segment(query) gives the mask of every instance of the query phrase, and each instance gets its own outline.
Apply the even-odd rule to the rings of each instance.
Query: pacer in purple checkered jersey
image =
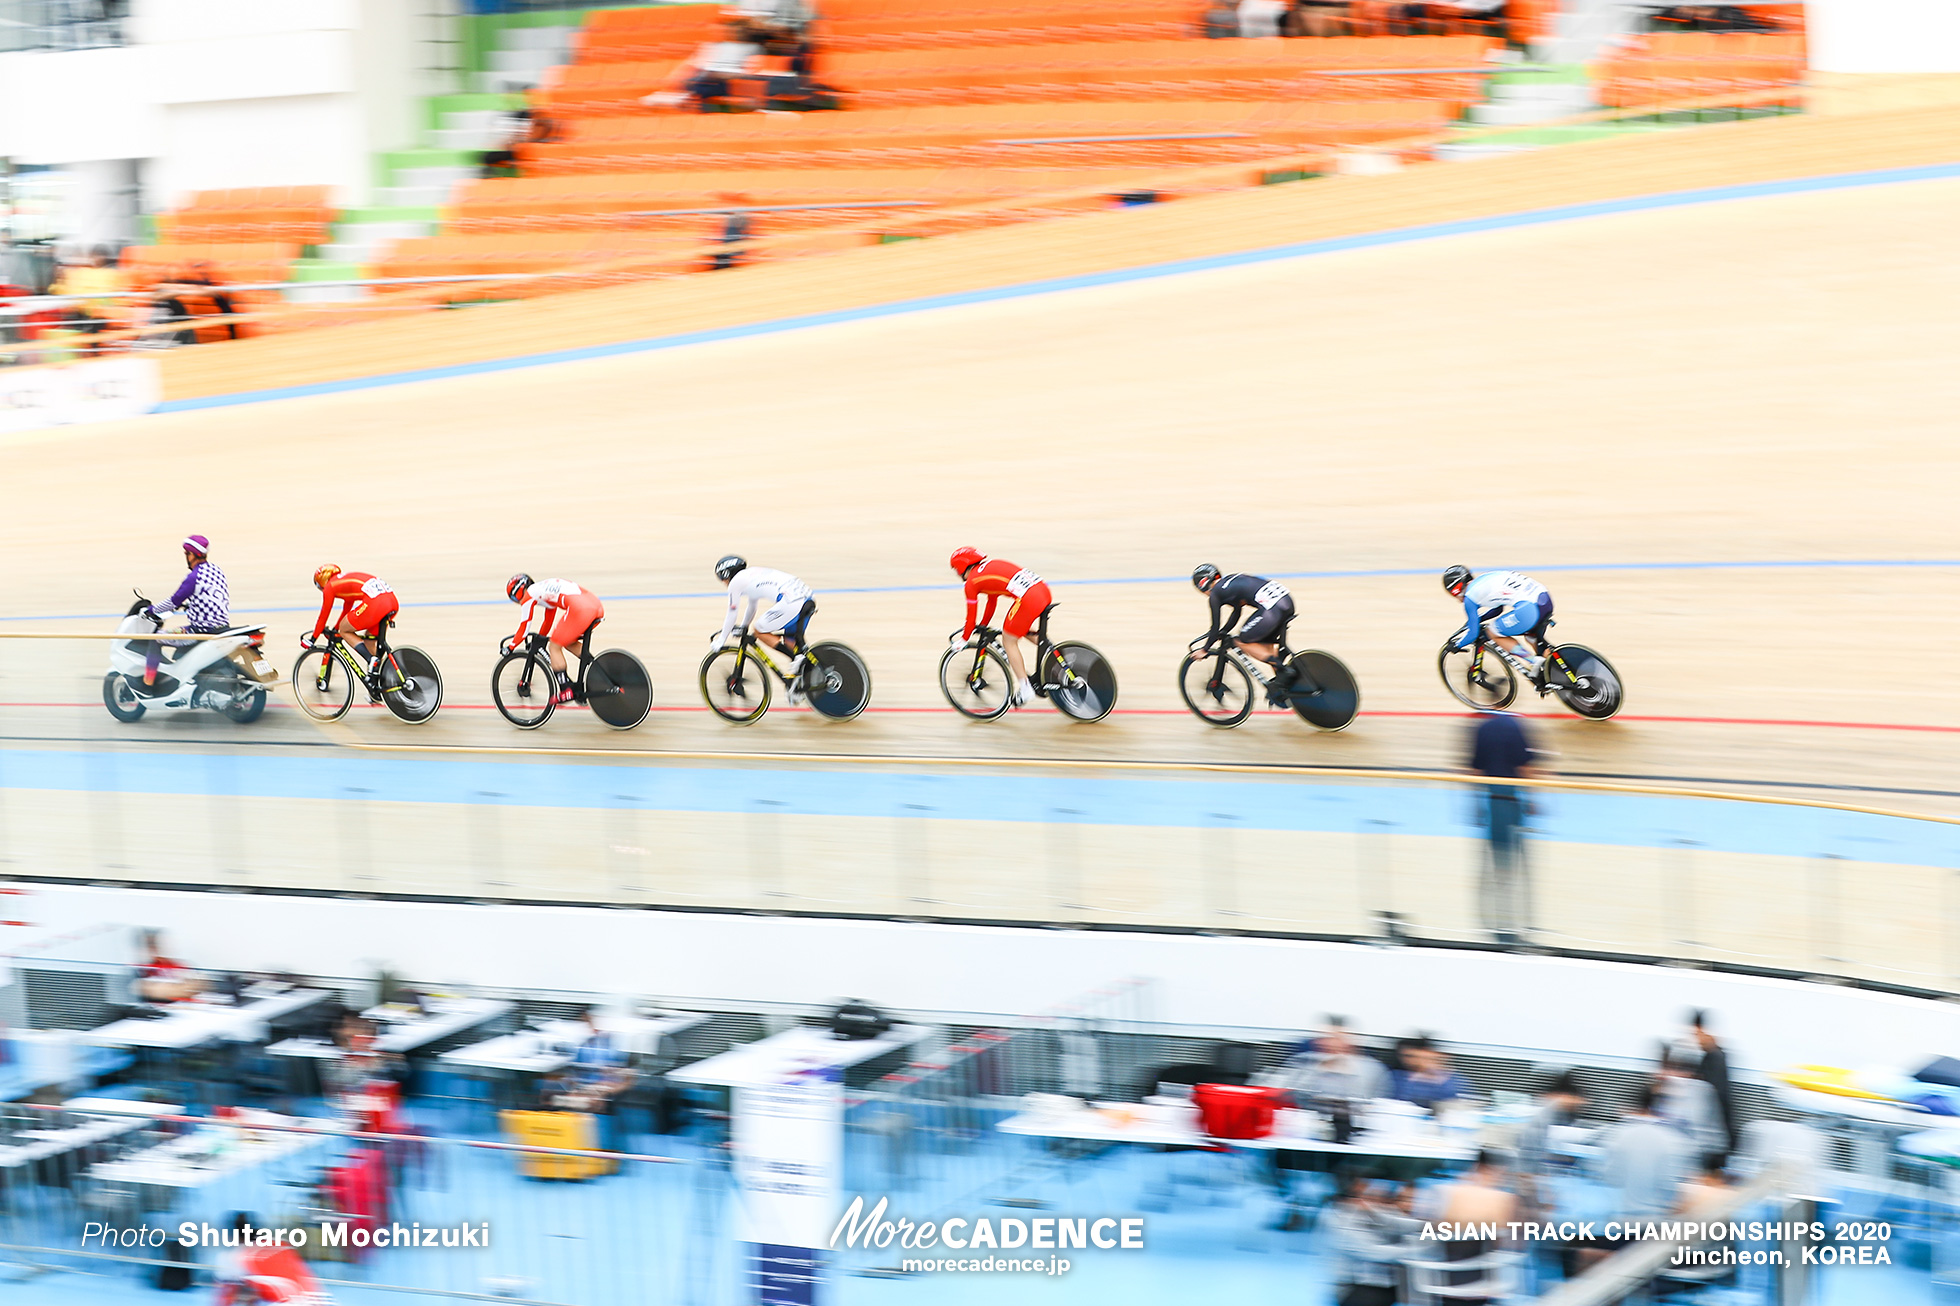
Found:
[[[201,535],[189,535],[182,543],[188,574],[167,602],[153,605],[152,614],[160,618],[168,612],[183,611],[187,629],[190,633],[217,633],[229,626],[228,586],[223,571],[208,558],[209,540]],[[140,693],[153,693],[163,649],[161,641],[149,645]]]

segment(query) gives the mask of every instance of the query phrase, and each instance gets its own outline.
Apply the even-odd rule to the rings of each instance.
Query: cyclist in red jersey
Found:
[[[538,620],[537,633],[548,637],[550,659],[557,678],[557,702],[570,703],[574,690],[567,668],[567,648],[584,657],[583,641],[593,624],[605,614],[599,597],[564,579],[534,580],[528,573],[518,573],[507,581],[506,593],[511,602],[526,605],[522,621],[514,634],[499,646],[507,654],[523,640],[534,618]]]
[[[1018,706],[1031,702],[1035,696],[1027,673],[1020,643],[1052,601],[1049,589],[1038,575],[1013,563],[981,554],[976,548],[962,547],[951,554],[951,567],[965,582],[966,616],[963,633],[952,640],[954,647],[967,646],[977,626],[991,625],[998,602],[1005,595],[1013,600],[1001,627],[1005,652],[1016,682],[1013,702]],[[986,612],[976,620],[979,597],[987,596]]]
[[[314,583],[324,596],[314,630],[300,639],[302,648],[312,648],[326,629],[336,600],[343,604],[341,616],[334,630],[349,639],[364,658],[371,658],[374,652],[363,639],[378,639],[383,622],[399,612],[397,597],[388,583],[368,573],[343,571],[338,565],[326,564],[315,572]]]

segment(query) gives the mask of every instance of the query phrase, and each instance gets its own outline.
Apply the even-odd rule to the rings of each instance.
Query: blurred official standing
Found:
[[[1521,942],[1530,930],[1531,895],[1523,849],[1523,827],[1532,810],[1529,791],[1515,786],[1497,784],[1486,786],[1479,805],[1485,826],[1489,854],[1480,885],[1479,902],[1483,927],[1503,944]],[[1536,754],[1522,718],[1508,713],[1483,713],[1473,730],[1468,769],[1491,779],[1537,779]]]

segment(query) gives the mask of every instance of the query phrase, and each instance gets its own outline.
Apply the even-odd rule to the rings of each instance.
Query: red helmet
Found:
[[[951,555],[950,564],[956,574],[964,577],[969,570],[985,560],[985,556],[978,550],[970,546],[964,546],[955,550]]]
[[[324,589],[324,586],[341,573],[342,569],[336,564],[325,564],[317,569],[313,578],[316,588]]]

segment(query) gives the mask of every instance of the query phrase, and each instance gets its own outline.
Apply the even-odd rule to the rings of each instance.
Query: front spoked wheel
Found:
[[[1104,719],[1114,707],[1117,695],[1116,675],[1105,657],[1090,645],[1077,642],[1064,642],[1054,646],[1044,670],[1049,696],[1061,711],[1079,721],[1093,722]]]
[[[1509,664],[1495,651],[1480,643],[1467,650],[1459,649],[1446,642],[1439,654],[1438,665],[1440,675],[1449,692],[1461,703],[1479,711],[1496,711],[1508,707],[1518,692],[1518,681]]]
[[[854,650],[838,642],[824,642],[812,646],[808,652],[809,662],[802,674],[804,688],[812,708],[823,716],[835,720],[850,720],[861,714],[867,706],[871,691],[871,678],[866,664]]]
[[[556,683],[548,658],[543,654],[519,649],[504,655],[493,670],[492,684],[493,700],[502,715],[520,729],[537,729],[549,719],[555,707]]]
[[[598,653],[586,677],[586,699],[588,707],[598,719],[611,728],[622,730],[634,728],[642,722],[650,712],[652,700],[650,676],[641,661],[629,652],[615,649]]]
[[[700,673],[701,690],[708,705],[722,719],[738,724],[749,724],[761,719],[768,709],[771,698],[771,689],[766,668],[760,658],[751,654],[744,647],[727,647],[712,651],[703,661]]]
[[[1208,724],[1223,728],[1235,727],[1247,720],[1255,707],[1254,685],[1248,673],[1229,657],[1213,654],[1194,661],[1187,659],[1182,663],[1179,674],[1179,690],[1189,709]]]
[[[442,699],[442,680],[433,659],[424,651],[411,645],[390,650],[381,670],[384,703],[395,716],[408,723],[422,723],[434,716],[440,707]]]
[[[963,715],[976,720],[994,720],[1003,715],[1011,705],[1013,681],[1004,657],[992,648],[968,649],[948,649],[942,658],[939,670],[940,685],[948,703]]]
[[[340,719],[351,709],[356,685],[355,680],[327,647],[303,651],[294,666],[290,682],[299,707],[316,721],[335,721]]]
[[[1623,704],[1623,685],[1613,667],[1597,651],[1575,644],[1562,644],[1552,648],[1544,672],[1547,683],[1557,697],[1576,713],[1589,719],[1604,720],[1616,714]]]

